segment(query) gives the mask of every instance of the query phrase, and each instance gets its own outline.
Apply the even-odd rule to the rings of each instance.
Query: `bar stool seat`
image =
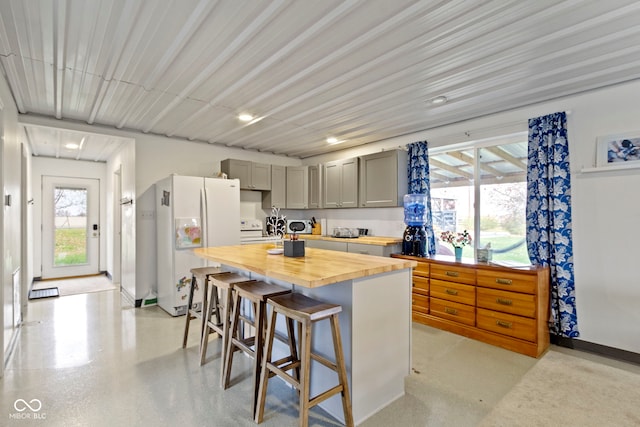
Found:
[[[231,293],[235,284],[239,283],[253,281],[249,278],[238,273],[226,272],[211,276],[207,286],[205,284],[203,300],[205,314],[202,319],[202,332],[200,350],[200,366],[205,363],[210,333],[217,333],[222,340],[221,353],[221,373],[224,366],[224,356],[227,345],[229,326],[230,328],[230,312],[226,309],[230,307],[231,297]]]
[[[195,291],[198,287],[198,284],[202,284],[205,288],[210,276],[222,273],[222,270],[218,267],[199,267],[197,268],[192,268],[190,271],[192,275],[189,291],[188,300],[186,310],[186,319],[183,339],[182,348],[186,348],[188,340],[189,327],[191,320],[198,319],[202,319],[204,304],[201,304],[198,308],[194,306],[193,301]],[[201,344],[201,338],[198,343]]]
[[[269,320],[266,334],[264,354],[261,364],[261,370],[257,406],[255,413],[255,422],[260,424],[263,420],[267,388],[269,378],[277,375],[299,391],[299,425],[307,427],[308,421],[309,409],[336,394],[341,393],[345,422],[347,426],[353,426],[353,420],[348,383],[340,333],[338,315],[342,310],[341,306],[316,300],[299,293],[290,294],[269,298],[267,302],[273,308]],[[296,355],[294,351],[287,357],[272,362],[273,343],[275,334],[276,319],[278,314],[283,315],[287,321],[296,321],[301,328],[299,332],[300,346],[300,356]],[[312,324],[326,319],[330,319],[335,357],[335,362],[317,354],[311,352],[312,332]],[[338,385],[312,398],[310,394],[310,376],[311,358],[337,373],[338,377]],[[293,328],[288,326],[289,342],[293,341],[294,345],[289,347],[295,350],[295,338],[292,333]],[[291,376],[287,371],[293,371]]]
[[[263,352],[266,315],[266,302],[268,298],[291,293],[290,289],[260,281],[235,284],[232,291],[233,300],[232,311],[232,317],[222,377],[222,389],[228,389],[230,382],[234,352],[239,350],[253,358],[253,371],[254,393],[252,400],[252,416],[254,416],[256,405],[260,372],[260,364]],[[254,314],[253,320],[241,314],[242,301],[251,301]],[[250,337],[244,337],[240,326],[242,321],[255,327],[254,335]]]

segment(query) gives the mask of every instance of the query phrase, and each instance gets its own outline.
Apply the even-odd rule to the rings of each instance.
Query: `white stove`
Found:
[[[264,225],[262,221],[257,219],[250,219],[244,218],[240,220],[240,229],[241,233],[240,242],[242,244],[246,244],[270,242],[275,242],[281,239],[271,236],[264,236]]]

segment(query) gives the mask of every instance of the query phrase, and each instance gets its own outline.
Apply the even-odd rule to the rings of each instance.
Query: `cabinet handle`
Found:
[[[508,328],[512,328],[512,322],[508,322],[499,320],[496,320],[496,325],[501,327]]]
[[[498,304],[507,305],[509,306],[513,304],[512,300],[499,298],[496,298],[496,301]]]
[[[458,291],[457,290],[447,289],[446,288],[445,292],[450,295],[458,295]]]
[[[447,271],[444,273],[448,276],[453,277],[458,277],[459,275],[459,273],[454,271]]]
[[[445,307],[445,313],[453,315],[457,315],[458,311],[455,309],[447,307]]]
[[[509,279],[496,278],[496,283],[501,284],[507,285],[511,285],[513,280]]]

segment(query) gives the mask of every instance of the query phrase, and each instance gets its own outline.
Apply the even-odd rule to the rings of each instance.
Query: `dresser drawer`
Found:
[[[429,277],[430,269],[430,264],[425,262],[418,262],[416,267],[414,269],[412,274],[425,277]]]
[[[475,287],[471,285],[462,284],[434,279],[431,279],[430,288],[430,296],[450,301],[471,305],[475,305],[476,299],[476,294]]]
[[[432,264],[429,277],[447,281],[453,281],[459,283],[470,284],[472,285],[476,283],[476,272],[474,268],[464,267],[450,265]]]
[[[535,295],[504,291],[479,287],[477,289],[477,306],[491,310],[503,312],[526,317],[534,318],[536,313],[536,299]]]
[[[502,290],[527,293],[532,294],[536,293],[537,275],[532,275],[514,272],[496,271],[478,269],[477,274],[477,285],[479,286]]]
[[[426,296],[429,296],[429,279],[424,277],[420,276],[413,275],[412,280],[413,288],[413,292],[422,294]]]
[[[412,310],[426,314],[430,313],[429,312],[429,297],[420,294],[414,293],[412,295]]]
[[[478,307],[477,312],[477,327],[483,329],[521,339],[532,342],[536,342],[536,321],[532,319],[484,309]]]
[[[475,324],[475,307],[470,305],[462,304],[437,298],[430,297],[429,302],[429,307],[431,315],[450,320],[460,323],[472,326]]]

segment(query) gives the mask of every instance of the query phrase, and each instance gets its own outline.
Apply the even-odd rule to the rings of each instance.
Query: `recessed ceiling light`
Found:
[[[339,142],[337,138],[333,137],[328,137],[326,140],[327,143],[332,144],[337,144]]]
[[[254,118],[255,117],[250,114],[245,113],[241,114],[238,117],[239,120],[245,122],[249,122],[253,120]]]
[[[70,149],[78,149],[79,147],[79,145],[74,143],[67,143],[66,145],[65,143],[65,148]]]
[[[430,103],[434,105],[443,104],[447,102],[447,98],[444,96],[438,96],[430,100]]]

